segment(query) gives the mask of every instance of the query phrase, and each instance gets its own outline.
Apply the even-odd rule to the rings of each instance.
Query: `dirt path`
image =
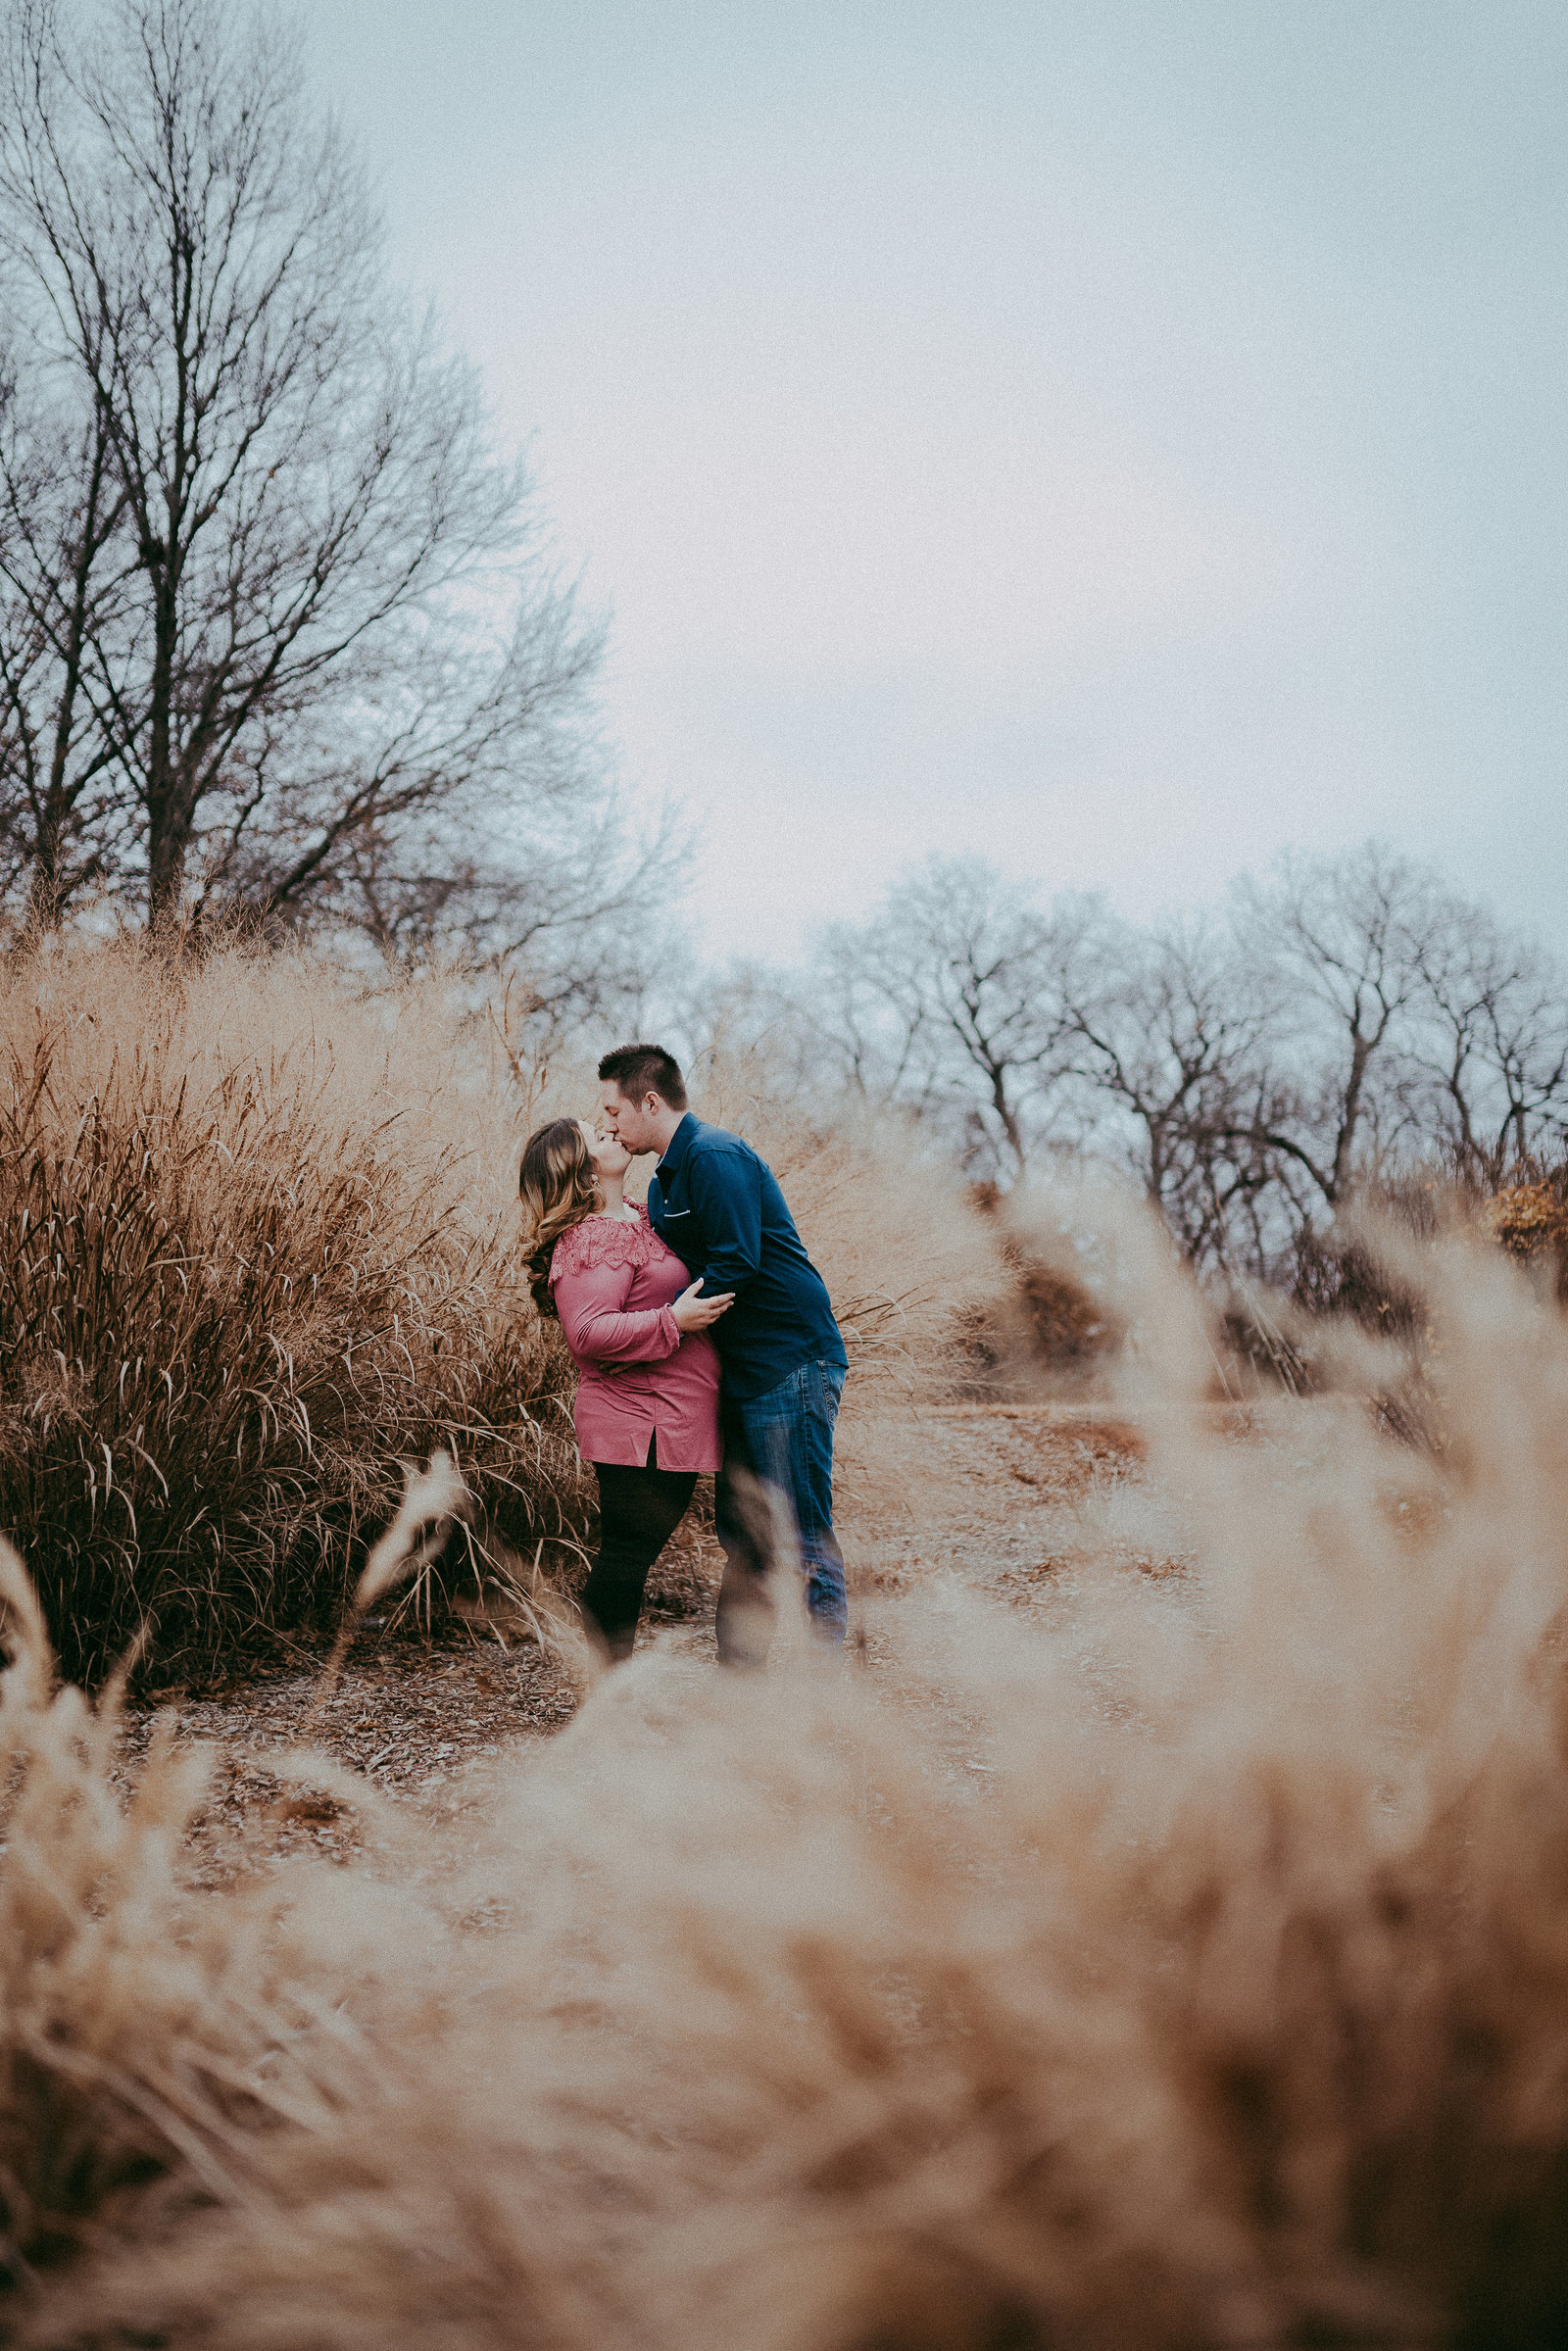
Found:
[[[954,1571],[975,1587],[994,1591],[1054,1572],[1069,1555],[1079,1516],[1093,1496],[1109,1494],[1137,1477],[1143,1449],[1137,1431],[1104,1410],[1074,1405],[924,1407],[897,1426],[887,1425],[872,1434],[870,1493],[845,1514],[845,1540],[854,1581],[863,1590],[897,1594],[933,1571]]]
[[[352,1820],[337,1802],[282,1786],[276,1752],[309,1742],[390,1797],[443,1812],[460,1803],[466,1767],[523,1741],[547,1738],[573,1714],[578,1698],[568,1676],[530,1640],[459,1621],[427,1641],[363,1633],[334,1691],[318,1709],[319,1677],[314,1666],[175,1705],[176,1738],[212,1743],[216,1772],[197,1837],[196,1876],[208,1883],[243,1869],[258,1840],[346,1853],[354,1838]],[[853,1597],[897,1597],[933,1573],[951,1572],[999,1597],[1028,1598],[1069,1565],[1085,1535],[1084,1515],[1138,1481],[1141,1446],[1136,1432],[1107,1414],[1079,1407],[934,1407],[859,1431],[847,1458],[841,1521]],[[679,1623],[681,1650],[699,1662],[712,1656],[711,1603],[722,1559],[710,1532],[692,1525],[656,1573],[645,1641]],[[140,1706],[126,1723],[130,1758],[145,1747],[159,1710]],[[1103,1552],[1106,1529],[1097,1523],[1094,1546]]]

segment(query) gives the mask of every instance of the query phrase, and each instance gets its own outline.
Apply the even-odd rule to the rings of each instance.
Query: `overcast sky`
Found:
[[[1568,7],[1545,0],[1079,0],[1077,5],[620,0],[313,0],[315,71],[363,144],[384,194],[396,266],[481,367],[503,436],[530,447],[564,552],[614,618],[607,711],[635,792],[679,797],[702,820],[690,906],[710,951],[792,955],[811,920],[866,909],[901,866],[932,850],[981,853],[1046,886],[1098,887],[1132,915],[1198,902],[1288,842],[1325,849],[1377,831],[1435,858],[1509,915],[1568,949]]]

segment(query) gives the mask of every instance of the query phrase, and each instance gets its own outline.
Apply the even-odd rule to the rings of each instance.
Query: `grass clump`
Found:
[[[584,1496],[569,1434],[565,1363],[521,1302],[501,1166],[511,1142],[500,1089],[462,1096],[454,1067],[420,1105],[417,1059],[399,1053],[432,1008],[358,1003],[307,971],[257,968],[236,957],[182,975],[125,952],[99,952],[12,978],[0,1062],[0,1522],[23,1547],[67,1673],[89,1682],[138,1641],[161,1675],[199,1680],[281,1630],[318,1635],[336,1624],[363,1540],[396,1505],[403,1457],[447,1447],[499,1528],[520,1544],[581,1529]]]

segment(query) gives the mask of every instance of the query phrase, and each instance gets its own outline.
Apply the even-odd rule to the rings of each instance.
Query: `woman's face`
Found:
[[[623,1174],[631,1164],[631,1155],[612,1133],[601,1129],[585,1119],[582,1124],[595,1175],[612,1177]]]

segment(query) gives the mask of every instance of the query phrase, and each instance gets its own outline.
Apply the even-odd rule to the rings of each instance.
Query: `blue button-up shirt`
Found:
[[[780,1383],[803,1362],[815,1359],[843,1367],[848,1360],[825,1285],[805,1250],[776,1178],[751,1146],[733,1134],[686,1113],[650,1182],[648,1208],[653,1228],[704,1283],[705,1296],[734,1291],[735,1301],[710,1332],[720,1351],[726,1389],[737,1399],[760,1396]]]

